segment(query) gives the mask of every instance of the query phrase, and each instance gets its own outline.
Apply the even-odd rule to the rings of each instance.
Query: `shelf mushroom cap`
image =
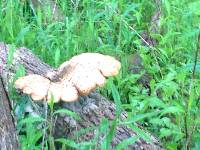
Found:
[[[19,78],[15,83],[15,87],[20,90],[24,93],[30,95],[33,100],[45,100],[49,101],[53,98],[54,102],[58,102],[62,100],[66,102],[76,101],[80,95],[87,95],[98,87],[103,87],[106,82],[106,77],[115,76],[118,74],[121,66],[120,62],[114,58],[110,56],[104,55],[97,53],[83,53],[73,57],[68,61],[64,62],[57,70],[56,77],[60,79],[56,82],[51,81],[46,78],[36,74],[28,75],[24,77]]]
[[[61,99],[66,102],[70,102],[74,101],[78,99],[78,93],[76,89],[70,82],[66,81],[63,83],[54,83],[52,82],[50,86],[48,91],[47,100],[50,101],[53,96],[54,103],[55,102],[59,102],[60,100]]]
[[[39,75],[35,74],[31,74],[24,77],[19,78],[15,83],[15,87],[20,90],[24,93],[30,95],[33,100],[37,101],[42,100],[47,100],[49,103],[52,97],[55,103],[60,101],[60,99],[67,102],[76,101],[74,100],[78,99],[78,93],[75,87],[73,87],[71,83],[67,82],[63,83],[56,83],[52,82],[48,79]]]
[[[60,74],[62,79],[69,80],[77,89],[80,95],[86,95],[88,94],[97,87],[103,87],[106,82],[106,77],[115,76],[119,73],[121,66],[120,62],[114,58],[110,56],[104,55],[97,53],[83,53],[81,54],[73,57],[68,61],[64,62],[58,69],[59,74]]]
[[[23,93],[30,95],[32,99],[36,101],[40,100],[45,99],[45,98],[47,94],[50,83],[50,80],[46,78],[36,74],[30,74],[32,75],[27,75],[29,76],[22,77],[17,80],[16,79],[15,86],[16,88],[21,90],[22,92],[23,90]]]
[[[82,54],[72,57],[72,59],[66,64],[73,64],[80,65],[93,68],[93,69],[95,68],[99,70],[100,70],[103,75],[103,76],[107,77],[112,76],[116,76],[118,74],[121,67],[121,65],[119,61],[114,58],[110,56],[97,53],[82,53]],[[61,66],[63,67],[65,63],[62,65]]]

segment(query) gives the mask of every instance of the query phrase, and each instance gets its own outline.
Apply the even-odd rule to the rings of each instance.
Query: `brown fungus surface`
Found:
[[[58,69],[57,78],[59,78],[58,82],[53,82],[46,78],[36,74],[34,74],[19,78],[15,83],[15,87],[25,93],[31,96],[33,100],[45,100],[50,101],[53,96],[54,102],[58,102],[61,100],[68,102],[77,100],[79,95],[87,95],[98,87],[103,87],[106,82],[106,77],[112,76],[116,76],[119,72],[121,66],[120,62],[113,57],[96,53],[83,53],[73,57],[68,61],[64,62]]]
[[[27,75],[29,76],[22,77],[17,80],[16,79],[15,86],[16,88],[21,90],[22,92],[31,96],[33,100],[41,100],[46,98],[49,86],[50,86],[50,80],[46,78],[36,74],[30,74],[32,75]]]

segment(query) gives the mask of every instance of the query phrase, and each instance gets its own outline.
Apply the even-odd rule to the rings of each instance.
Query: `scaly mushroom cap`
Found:
[[[96,89],[96,87],[103,87],[106,81],[106,77],[118,75],[121,66],[120,62],[113,58],[113,57],[96,53],[84,53],[77,56],[72,57],[69,61],[64,62],[58,69],[57,78],[59,78],[59,82],[52,82],[48,79],[39,75],[34,74],[19,78],[15,83],[16,88],[31,96],[33,100],[41,100],[43,99],[49,101],[53,98],[54,102],[59,102],[61,98],[64,101],[68,102],[77,100],[79,95],[87,95],[92,91]]]
[[[52,98],[53,98],[54,102],[59,102],[61,98],[62,100],[67,102],[74,101],[77,99],[78,99],[78,93],[75,87],[73,87],[71,83],[67,81],[66,81],[62,83],[57,82],[57,83],[52,82],[48,79],[39,75],[35,74],[31,74],[24,77],[22,77],[17,80],[16,79],[15,86],[16,88],[21,90],[24,93],[30,95],[33,100],[38,101],[43,99],[48,101],[49,103]]]
[[[70,102],[74,101],[78,99],[78,93],[75,87],[71,85],[71,83],[67,81],[66,81],[62,83],[57,83],[51,82],[51,84],[49,88],[48,93],[47,100],[50,101],[52,97],[54,101],[55,102],[59,102],[60,100],[61,99],[66,102]]]
[[[65,65],[70,64],[75,64],[84,66],[94,68],[100,70],[102,74],[106,77],[113,76],[117,75],[119,71],[121,66],[120,62],[116,60],[116,59],[112,57],[107,55],[103,55],[98,53],[83,53],[77,56],[72,57],[72,58],[69,62],[63,64],[62,67]]]
[[[106,81],[105,77],[107,77],[114,76],[118,74],[121,66],[120,62],[110,56],[104,55],[97,53],[82,53],[82,54],[72,57],[69,61],[65,62],[59,67],[59,71],[62,76],[63,79],[68,80],[76,87],[80,95],[86,95],[88,94],[97,87],[103,87]]]
[[[24,91],[22,92],[31,96],[33,100],[40,100],[45,99],[48,91],[48,89],[50,85],[50,80],[49,80],[46,78],[36,74],[32,74],[24,77],[22,77],[17,80],[16,79],[15,86],[16,88],[22,90],[20,91]]]
[[[70,102],[74,101],[78,99],[78,92],[76,88],[69,82],[68,81],[64,81],[63,83],[63,87],[61,97],[62,100],[66,102]]]

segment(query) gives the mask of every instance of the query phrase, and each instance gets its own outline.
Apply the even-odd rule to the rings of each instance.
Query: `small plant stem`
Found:
[[[199,32],[197,44],[197,48],[195,54],[194,67],[193,65],[192,77],[193,81],[195,79],[196,67],[197,65],[198,55],[200,47],[200,34]]]
[[[43,106],[44,104],[45,114],[45,119],[43,133],[42,146],[42,150],[44,150],[44,146],[46,135],[46,131],[47,121],[48,109],[48,105],[46,101],[44,101]]]
[[[188,128],[187,124],[188,124],[187,120],[187,116],[188,112],[186,107],[186,110],[184,118],[184,122],[185,134],[186,142],[188,138]],[[188,145],[186,143],[186,149],[188,150]]]
[[[54,106],[53,102],[49,105],[51,105],[50,109],[51,107],[50,112],[50,118],[49,131],[49,138],[50,142],[49,140],[50,144],[50,150],[54,150],[55,148],[54,144],[53,131],[53,111],[54,111],[53,107],[54,109],[53,104]]]
[[[194,131],[197,128],[194,126],[192,131],[189,135],[188,130],[189,130],[188,125],[188,117],[189,109],[188,111],[189,104],[189,100],[188,98],[186,105],[186,110],[184,119],[185,129],[186,144],[185,146],[186,150],[189,150],[190,144],[192,139],[192,135]],[[190,97],[193,87],[194,81],[196,77],[195,78],[196,67],[198,58],[198,54],[200,49],[200,32],[198,35],[197,43],[197,47],[195,53],[194,64],[192,72],[192,77],[190,85],[189,93],[189,97]],[[196,118],[194,115],[194,119]]]

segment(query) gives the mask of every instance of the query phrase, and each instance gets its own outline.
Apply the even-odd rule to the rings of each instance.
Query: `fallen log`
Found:
[[[76,132],[82,129],[98,126],[103,118],[112,121],[115,117],[115,104],[99,94],[94,92],[87,96],[80,97],[78,101],[69,103],[65,103],[63,102],[57,105],[63,108],[66,108],[80,115],[81,120],[75,120],[68,116],[58,116],[55,124],[56,128],[54,128],[54,133],[55,137],[65,137],[74,139],[78,142],[91,140],[95,135],[95,130],[90,131],[87,133],[78,137],[75,136]],[[56,72],[56,69],[46,64],[36,57],[29,49],[25,48],[16,48],[12,56],[11,64],[8,67],[6,64],[9,50],[9,46],[3,43],[0,43],[0,70],[3,81],[4,86],[8,87],[9,80],[10,82],[17,69],[20,64],[24,66],[27,74],[32,74],[32,73],[41,75],[50,79],[51,81],[51,77],[49,75],[50,72]],[[131,137],[137,136],[137,133],[132,130],[132,129],[125,125],[117,125],[115,130],[115,134],[112,140],[111,144],[110,149],[114,149],[120,142]],[[139,149],[154,150],[158,150],[162,149],[158,141],[154,136],[147,133],[151,139],[151,143],[146,142],[143,138],[140,138],[135,142],[129,145],[126,149]],[[120,118],[124,120],[127,116],[126,112],[122,112]],[[102,140],[105,136],[101,136],[98,144],[96,145],[100,145]],[[4,124],[6,129],[10,124]],[[2,105],[1,109],[5,108],[2,106],[6,104],[0,104]]]
[[[3,150],[16,150],[20,149],[19,147],[16,130],[14,124],[13,119],[11,115],[11,111],[9,103],[9,100],[2,81],[2,79],[0,76],[0,142],[0,149]]]

